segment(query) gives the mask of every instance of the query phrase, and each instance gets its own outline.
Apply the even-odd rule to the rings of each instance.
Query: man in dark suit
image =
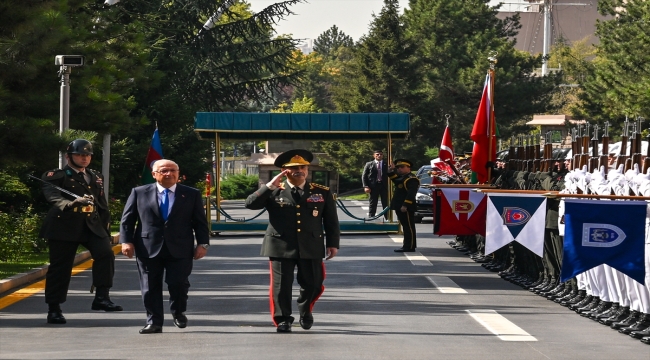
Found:
[[[419,180],[415,175],[411,173],[412,162],[405,159],[398,159],[394,161],[394,166],[389,167],[389,177],[395,186],[393,197],[391,200],[391,207],[395,212],[402,227],[404,237],[402,247],[393,251],[397,252],[414,252],[416,248],[416,236],[414,216],[416,205],[415,197],[418,191],[420,184]]]
[[[291,301],[295,267],[297,267],[297,280],[300,286],[300,294],[297,300],[301,327],[306,330],[311,328],[314,320],[312,313],[313,306],[324,290],[325,267],[323,261],[323,256],[328,260],[336,256],[339,246],[340,232],[336,206],[333,195],[327,187],[313,183],[307,184],[308,167],[313,159],[313,154],[306,150],[296,149],[280,154],[273,163],[283,170],[269,182],[247,198],[246,207],[250,209],[267,209],[269,216],[269,223],[262,243],[261,256],[269,256],[271,272],[271,308],[273,321],[279,333],[289,333],[293,322]],[[287,181],[281,182],[286,175]]]
[[[89,250],[94,261],[92,267],[93,286],[96,287],[96,295],[90,309],[109,311],[121,311],[123,307],[113,304],[109,297],[109,289],[113,286],[114,264],[115,257],[111,245],[109,228],[110,222],[110,214],[104,192],[102,174],[88,168],[93,154],[92,143],[83,139],[76,139],[68,145],[66,151],[67,166],[62,169],[54,169],[43,174],[42,180],[77,195],[77,199],[45,183],[42,189],[46,199],[53,205],[46,216],[39,235],[48,240],[50,264],[46,275],[45,300],[48,305],[47,322],[51,324],[65,324],[66,320],[59,305],[66,301],[75,255],[80,244]]]
[[[369,195],[369,206],[368,217],[371,218],[375,216],[379,197],[381,200],[382,208],[387,207],[388,189],[388,168],[386,163],[383,159],[383,152],[377,149],[374,153],[374,160],[366,163],[363,170],[362,177],[362,183],[365,193]],[[383,218],[387,218],[387,214],[385,214]]]
[[[139,273],[141,290],[147,317],[147,325],[140,330],[140,334],[161,333],[164,319],[163,300],[163,275],[168,286],[170,308],[176,327],[185,328],[188,320],[184,313],[187,307],[188,292],[190,285],[188,278],[192,271],[193,261],[204,257],[209,246],[209,230],[200,191],[178,183],[179,175],[179,166],[171,160],[162,159],[155,162],[152,167],[152,175],[157,183],[137,187],[133,189],[125,205],[120,228],[120,243],[122,243],[122,253],[130,258],[135,254]]]

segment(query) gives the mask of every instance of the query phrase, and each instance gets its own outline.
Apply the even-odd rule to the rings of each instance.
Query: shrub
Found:
[[[29,251],[40,252],[46,248],[46,241],[38,236],[42,221],[42,219],[39,215],[34,213],[32,208],[28,207],[25,212],[0,212],[0,261],[9,262],[17,261],[24,252]]]
[[[240,174],[236,175],[232,175],[220,182],[221,190],[220,194],[222,199],[226,199],[230,200],[235,199],[245,199],[249,195],[258,189],[259,176],[253,175],[251,176],[247,175]]]
[[[124,208],[124,203],[120,200],[115,198],[111,198],[108,203],[109,207],[109,211],[111,216],[111,224],[118,225],[119,225]]]

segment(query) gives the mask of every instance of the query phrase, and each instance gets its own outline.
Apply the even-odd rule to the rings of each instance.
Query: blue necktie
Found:
[[[162,195],[160,207],[160,211],[164,221],[167,221],[168,217],[169,203],[169,196],[168,198],[169,189],[164,189]]]

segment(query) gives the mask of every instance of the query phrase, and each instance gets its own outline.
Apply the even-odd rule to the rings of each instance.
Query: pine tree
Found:
[[[333,26],[318,36],[314,43],[313,50],[326,58],[331,58],[335,56],[336,50],[342,47],[352,47],[354,43],[352,37],[348,36],[344,32],[340,31],[336,25]]]
[[[625,116],[634,117],[638,115],[646,117],[650,116],[650,94],[648,90],[650,86],[650,54],[647,50],[650,46],[650,35],[648,24],[650,17],[650,2],[638,0],[604,0],[599,2],[599,11],[604,15],[612,15],[613,19],[597,23],[596,33],[600,39],[598,47],[598,56],[594,63],[595,70],[585,83],[584,109],[586,113],[596,119],[608,120],[621,123]],[[615,133],[619,132],[620,127],[614,126]]]

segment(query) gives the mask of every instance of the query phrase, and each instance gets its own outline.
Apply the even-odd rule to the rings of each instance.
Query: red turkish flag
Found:
[[[475,123],[471,134],[471,138],[474,142],[472,155],[471,168],[477,175],[479,184],[489,182],[487,165],[488,161],[493,161],[496,157],[496,142],[494,116],[492,105],[492,83],[491,72],[486,77],[483,93],[480,105],[475,119]],[[490,147],[490,139],[492,140]]]
[[[445,129],[442,140],[442,142],[439,153],[439,157],[441,161],[450,160],[452,164],[455,164],[454,159],[454,153],[451,135],[448,126]]]

